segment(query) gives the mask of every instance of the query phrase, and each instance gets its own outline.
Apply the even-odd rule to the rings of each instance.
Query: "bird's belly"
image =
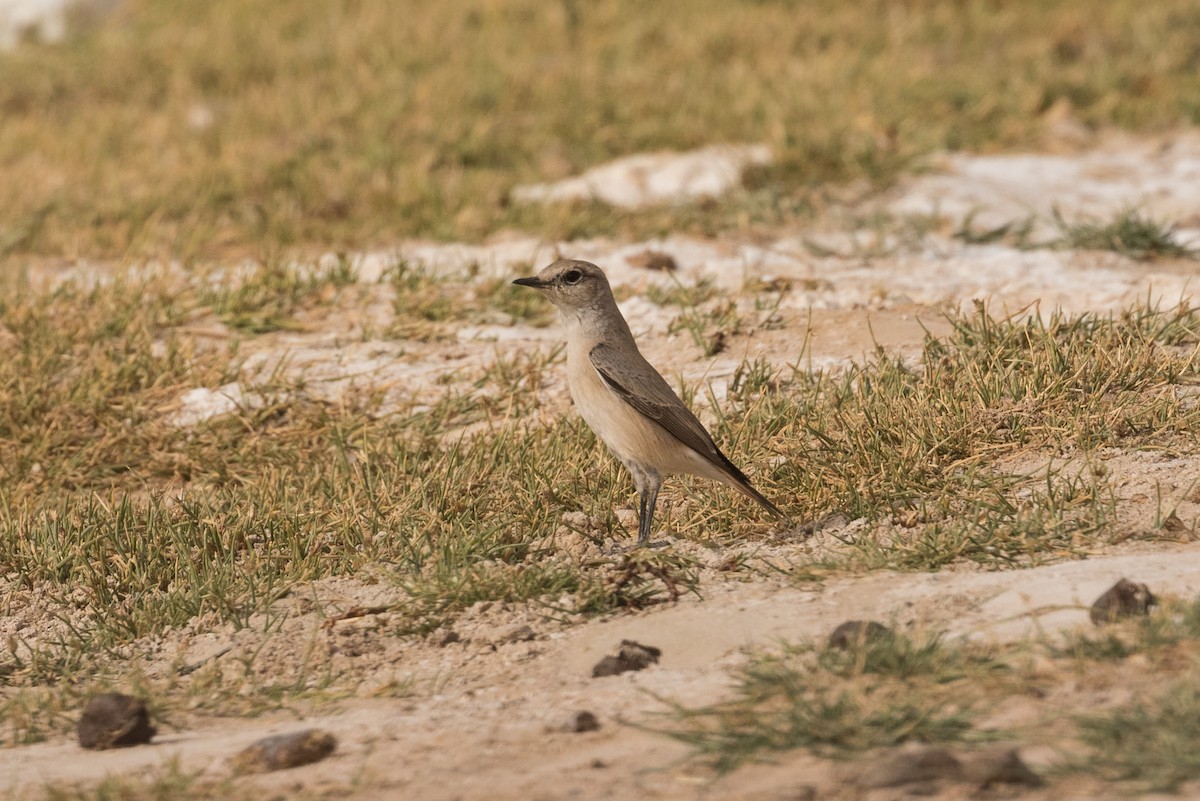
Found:
[[[572,395],[579,413],[605,445],[626,465],[635,464],[652,469],[663,475],[689,473],[723,481],[723,476],[709,462],[657,424],[645,417],[612,391],[588,364],[588,370],[572,374],[569,382]]]

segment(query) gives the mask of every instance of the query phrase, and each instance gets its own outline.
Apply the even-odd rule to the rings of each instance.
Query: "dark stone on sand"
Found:
[[[1127,618],[1148,615],[1150,607],[1159,603],[1146,585],[1133,582],[1125,578],[1121,578],[1095,601],[1088,614],[1095,625],[1103,625]]]
[[[1028,767],[1020,757],[1017,749],[1003,747],[962,755],[961,760],[965,778],[983,790],[997,784],[1022,785],[1032,787],[1040,786],[1044,781]]]
[[[495,641],[498,644],[505,644],[531,641],[537,638],[536,632],[529,625],[520,625],[509,629],[500,635]]]
[[[891,638],[893,634],[892,630],[886,626],[874,621],[851,620],[842,623],[834,629],[829,638],[829,647],[833,648],[846,649]]]
[[[100,750],[138,745],[148,743],[156,733],[156,728],[150,722],[148,711],[144,699],[118,693],[104,693],[91,698],[85,708],[77,728],[79,743],[83,748]]]
[[[933,746],[921,745],[900,748],[885,754],[866,764],[858,774],[857,783],[867,788],[885,788],[938,780],[960,780],[963,775],[963,766],[955,756],[945,749]]]
[[[232,761],[235,771],[240,773],[267,772],[296,767],[316,762],[332,754],[336,747],[336,738],[330,733],[316,729],[308,729],[297,732],[276,735],[259,740],[237,754]]]
[[[586,710],[581,710],[570,715],[565,723],[562,727],[563,730],[570,733],[584,733],[598,730],[601,727],[599,721],[595,714]]]
[[[678,266],[673,256],[664,252],[647,249],[637,254],[627,257],[627,262],[632,266],[652,271],[667,272],[676,272]]]
[[[616,655],[610,655],[605,657],[594,666],[592,674],[594,678],[616,675],[624,672],[641,670],[658,662],[662,651],[656,647],[643,645],[634,641],[624,640],[619,645]]]

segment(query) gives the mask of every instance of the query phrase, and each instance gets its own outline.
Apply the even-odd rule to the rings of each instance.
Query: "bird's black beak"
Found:
[[[525,286],[537,289],[544,288],[550,284],[535,276],[532,277],[528,277],[516,279],[512,283],[516,285]]]

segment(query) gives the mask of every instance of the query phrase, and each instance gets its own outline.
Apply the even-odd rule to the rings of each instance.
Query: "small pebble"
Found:
[[[981,789],[986,789],[997,784],[1009,784],[1033,787],[1042,785],[1042,779],[1027,766],[1015,748],[995,748],[962,756],[963,771],[966,778]]]
[[[638,671],[658,662],[662,652],[656,647],[643,645],[634,641],[623,640],[618,647],[617,654],[604,657],[594,667],[592,673],[593,678],[611,676],[630,671]]]
[[[562,730],[571,733],[584,733],[599,730],[600,724],[595,714],[587,710],[583,710],[571,714],[566,722],[562,727]]]
[[[959,780],[962,776],[962,765],[949,751],[939,747],[921,745],[900,748],[871,761],[857,771],[857,783],[864,787],[884,788],[942,779]]]
[[[535,639],[537,635],[531,627],[527,625],[519,625],[508,630],[496,638],[495,643],[500,644],[504,644],[531,641]]]
[[[451,630],[444,630],[436,633],[432,636],[432,640],[433,644],[439,647],[444,647],[453,643],[461,642],[461,637],[458,632]]]
[[[1105,625],[1125,618],[1148,615],[1150,607],[1156,605],[1158,601],[1145,584],[1136,583],[1122,577],[1095,601],[1089,612],[1090,618],[1095,625]]]
[[[884,640],[893,636],[892,630],[876,621],[849,620],[838,625],[831,634],[829,638],[829,647],[833,648],[846,649],[868,643]]]
[[[259,740],[234,756],[232,762],[234,770],[239,773],[265,772],[291,768],[316,762],[332,754],[336,747],[336,738],[330,733],[316,729],[308,729],[297,732],[272,736]]]
[[[667,253],[648,249],[640,253],[627,257],[627,262],[632,266],[652,271],[669,272],[675,272],[678,268],[675,258]]]
[[[118,693],[103,693],[90,699],[81,717],[77,730],[80,745],[84,748],[98,750],[136,745],[148,743],[156,733],[156,729],[150,722],[148,711],[144,699]]]

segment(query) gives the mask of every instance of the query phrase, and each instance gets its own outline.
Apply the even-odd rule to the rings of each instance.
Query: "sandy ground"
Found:
[[[703,600],[690,598],[670,606],[566,628],[517,610],[491,609],[469,615],[457,626],[460,642],[379,642],[379,620],[348,619],[321,636],[330,649],[359,637],[376,672],[403,675],[409,686],[405,698],[369,697],[338,702],[314,711],[291,710],[252,720],[210,721],[200,727],[159,735],[153,745],[110,752],[83,752],[72,742],[51,742],[0,752],[0,768],[9,787],[151,772],[175,758],[183,768],[224,776],[231,755],[260,737],[318,725],[339,737],[339,751],[326,762],[252,780],[279,792],[300,787],[358,798],[488,799],[511,798],[651,798],[674,799],[738,797],[761,782],[765,797],[786,799],[796,778],[771,767],[748,767],[716,781],[703,767],[688,761],[685,747],[627,723],[655,725],[665,708],[656,697],[697,705],[717,700],[728,687],[727,669],[737,664],[746,648],[821,637],[845,619],[879,619],[904,627],[1000,642],[1043,638],[1060,629],[1088,625],[1086,607],[1118,578],[1132,575],[1160,592],[1192,596],[1200,592],[1200,563],[1192,546],[1141,547],[1125,552],[1027,570],[998,573],[881,574],[826,582],[807,590],[769,582],[710,584]],[[643,672],[593,680],[590,668],[624,638],[661,647],[662,663]],[[784,764],[807,763],[800,782],[846,797],[857,797],[842,780],[836,763],[797,756]],[[572,712],[591,710],[602,722],[598,732],[578,734],[558,730]],[[533,640],[506,643],[508,632],[518,625],[530,625]],[[1034,764],[1049,758],[1045,749],[1029,749],[1026,758]],[[364,677],[365,696],[377,687]]]
[[[746,648],[824,635],[845,619],[867,618],[974,639],[1016,642],[1087,624],[1086,606],[1118,578],[1129,576],[1164,594],[1200,594],[1200,551],[1185,542],[1117,546],[1084,559],[1007,572],[954,569],[932,574],[880,573],[799,587],[765,575],[704,583],[703,598],[574,625],[557,622],[545,610],[483,605],[454,624],[457,642],[391,636],[386,612],[325,625],[315,612],[299,610],[272,636],[200,622],[163,640],[144,670],[152,679],[179,664],[230,664],[250,650],[285,675],[316,649],[353,684],[355,698],[247,719],[167,722],[152,746],[90,754],[65,739],[0,751],[0,785],[18,797],[48,782],[91,783],[109,775],[152,775],[170,760],[213,777],[228,775],[228,757],[260,736],[314,725],[339,737],[337,754],[317,765],[241,780],[278,797],[469,799],[716,798],[772,799],[901,797],[854,787],[840,764],[798,753],[715,780],[680,744],[633,724],[654,726],[665,698],[695,705],[720,699]],[[709,386],[718,400],[733,369],[747,356],[829,370],[861,358],[878,344],[911,357],[927,332],[945,332],[944,311],[984,300],[994,308],[1108,312],[1148,298],[1168,306],[1190,296],[1195,262],[1137,263],[1111,253],[1040,250],[965,244],[949,236],[968,213],[996,225],[1057,207],[1064,216],[1108,215],[1134,203],[1180,225],[1179,238],[1200,242],[1200,137],[1180,136],[1152,142],[1113,140],[1072,155],[947,157],[879,202],[897,214],[939,214],[945,221],[919,239],[865,255],[866,236],[842,226],[784,233],[770,241],[718,242],[675,237],[636,244],[592,241],[551,244],[510,237],[479,246],[415,243],[358,259],[362,283],[372,283],[398,255],[449,272],[480,264],[480,277],[517,276],[561,253],[598,262],[627,297],[622,306],[649,359],[678,381]],[[329,399],[364,386],[385,387],[398,400],[448,372],[468,378],[496,359],[554,347],[559,330],[499,325],[462,329],[453,343],[400,343],[362,336],[390,306],[385,299],[320,329],[273,335],[248,344],[245,375],[239,384],[190,392],[171,409],[181,426],[230,409],[230,399],[279,366],[306,379],[306,391]],[[647,249],[671,254],[685,283],[705,279],[734,296],[749,282],[784,279],[792,286],[777,309],[745,308],[746,326],[715,359],[703,359],[683,334],[666,333],[676,310],[647,301],[645,287],[672,280],[632,264]],[[1121,523],[1132,531],[1151,527],[1162,491],[1194,530],[1200,457],[1113,452],[1101,456],[1118,477]],[[643,672],[592,680],[591,666],[625,638],[661,647],[662,662]],[[311,589],[331,611],[388,602],[388,588],[368,581],[328,580]],[[1084,777],[1025,792],[1029,798],[1119,797]],[[571,413],[562,376],[546,384],[541,415]],[[585,708],[600,717],[600,731],[575,735],[559,730],[568,715]],[[786,561],[790,549],[821,547],[821,534],[805,544],[764,544],[756,556]],[[1023,755],[1035,767],[1053,761],[1046,748],[1029,748]],[[964,790],[950,786],[937,797],[954,798]],[[1025,721],[1053,711],[1032,709]]]

